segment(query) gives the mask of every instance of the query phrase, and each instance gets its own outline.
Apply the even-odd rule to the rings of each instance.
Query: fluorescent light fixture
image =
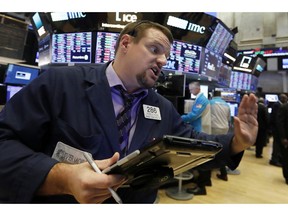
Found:
[[[234,63],[236,60],[236,59],[230,55],[226,53],[224,53],[224,56],[233,61]]]
[[[238,67],[234,66],[236,67],[233,67],[233,70],[243,71],[251,73],[252,71],[252,69],[250,69]]]
[[[243,54],[246,55],[254,54],[254,50],[250,50],[252,51],[243,51]]]

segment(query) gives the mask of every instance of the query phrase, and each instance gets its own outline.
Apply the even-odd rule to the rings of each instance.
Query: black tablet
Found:
[[[222,146],[220,143],[211,141],[200,140],[189,138],[166,135],[164,135],[163,138],[155,140],[149,145],[128,155],[110,167],[103,170],[102,173],[111,174],[121,174],[126,175],[128,179],[127,184],[141,185],[144,182],[151,181],[152,178],[155,184],[162,183],[173,177],[183,172],[200,165],[213,159],[218,152],[222,150]]]

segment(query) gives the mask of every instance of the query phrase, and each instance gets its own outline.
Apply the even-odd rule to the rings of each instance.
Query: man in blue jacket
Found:
[[[209,101],[201,91],[199,82],[190,82],[189,87],[190,93],[196,96],[194,103],[193,103],[191,111],[188,114],[180,116],[185,123],[188,123],[192,125],[196,131],[200,132],[204,132],[208,134],[211,134],[211,118],[210,103]]]
[[[171,32],[166,28],[158,24],[147,21],[142,21],[127,25],[120,34],[116,47],[116,58],[111,62],[98,66],[55,67],[44,72],[10,99],[0,114],[0,203],[28,203],[32,202],[51,203],[92,203],[115,202],[111,197],[108,187],[114,188],[125,203],[154,203],[157,193],[157,189],[148,188],[139,192],[135,191],[131,188],[119,187],[126,181],[122,176],[101,174],[95,173],[87,162],[72,164],[60,162],[52,157],[59,140],[69,146],[72,152],[63,156],[72,162],[80,150],[90,152],[101,170],[113,164],[121,157],[147,145],[153,139],[167,134],[216,141],[222,143],[224,148],[212,162],[208,162],[206,166],[221,166],[225,164],[233,168],[237,167],[245,149],[254,143],[258,128],[257,121],[257,107],[255,95],[244,96],[239,109],[239,115],[235,119],[235,134],[214,136],[196,132],[190,127],[185,125],[176,110],[170,102],[151,89],[161,73],[161,69],[167,62],[173,38]],[[128,145],[124,153],[120,148],[118,140],[118,131],[116,121],[116,115],[121,111],[124,102],[118,89],[119,84],[129,93],[137,95],[133,102],[131,113],[131,124]],[[153,116],[147,115],[147,106],[152,107],[155,112]]]
[[[195,131],[202,132],[209,134],[211,134],[211,117],[210,102],[201,91],[200,82],[193,82],[189,83],[189,87],[190,93],[196,96],[195,100],[189,113],[181,116],[182,120],[186,123],[191,125]],[[209,185],[210,186],[212,185],[211,178],[211,169],[204,170],[197,168],[198,172],[198,178],[191,180],[197,183],[197,187],[187,188],[187,192],[196,195],[205,195],[207,194],[205,186]]]

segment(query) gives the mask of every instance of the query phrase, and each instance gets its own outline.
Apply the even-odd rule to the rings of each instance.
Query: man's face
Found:
[[[169,54],[170,53],[171,45],[167,37],[160,31],[152,28],[147,30],[145,36],[136,44],[131,41],[128,45],[127,51],[125,59],[127,66],[127,78],[129,75],[129,79],[125,86],[131,89],[146,88],[150,88],[154,86],[161,72],[161,68],[166,65]]]
[[[190,93],[196,96],[198,96],[196,95],[200,92],[200,88],[199,87],[192,84],[190,85],[189,86]]]

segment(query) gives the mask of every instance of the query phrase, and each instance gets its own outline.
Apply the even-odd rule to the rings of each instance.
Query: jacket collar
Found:
[[[85,75],[85,81],[89,84],[86,90],[86,94],[97,118],[101,124],[105,133],[105,135],[109,141],[114,152],[120,152],[120,147],[114,143],[118,143],[118,136],[117,125],[115,120],[115,116],[114,109],[111,96],[111,90],[105,73],[106,69],[109,64],[109,61],[107,64],[91,66],[91,70],[89,70]],[[146,140],[149,135],[151,130],[158,121],[154,120],[145,119],[143,109],[143,104],[159,107],[159,102],[157,94],[151,89],[149,88],[147,98],[146,96],[140,104],[139,113],[137,123],[134,135],[130,146],[129,153],[140,148],[144,144],[143,141]]]

